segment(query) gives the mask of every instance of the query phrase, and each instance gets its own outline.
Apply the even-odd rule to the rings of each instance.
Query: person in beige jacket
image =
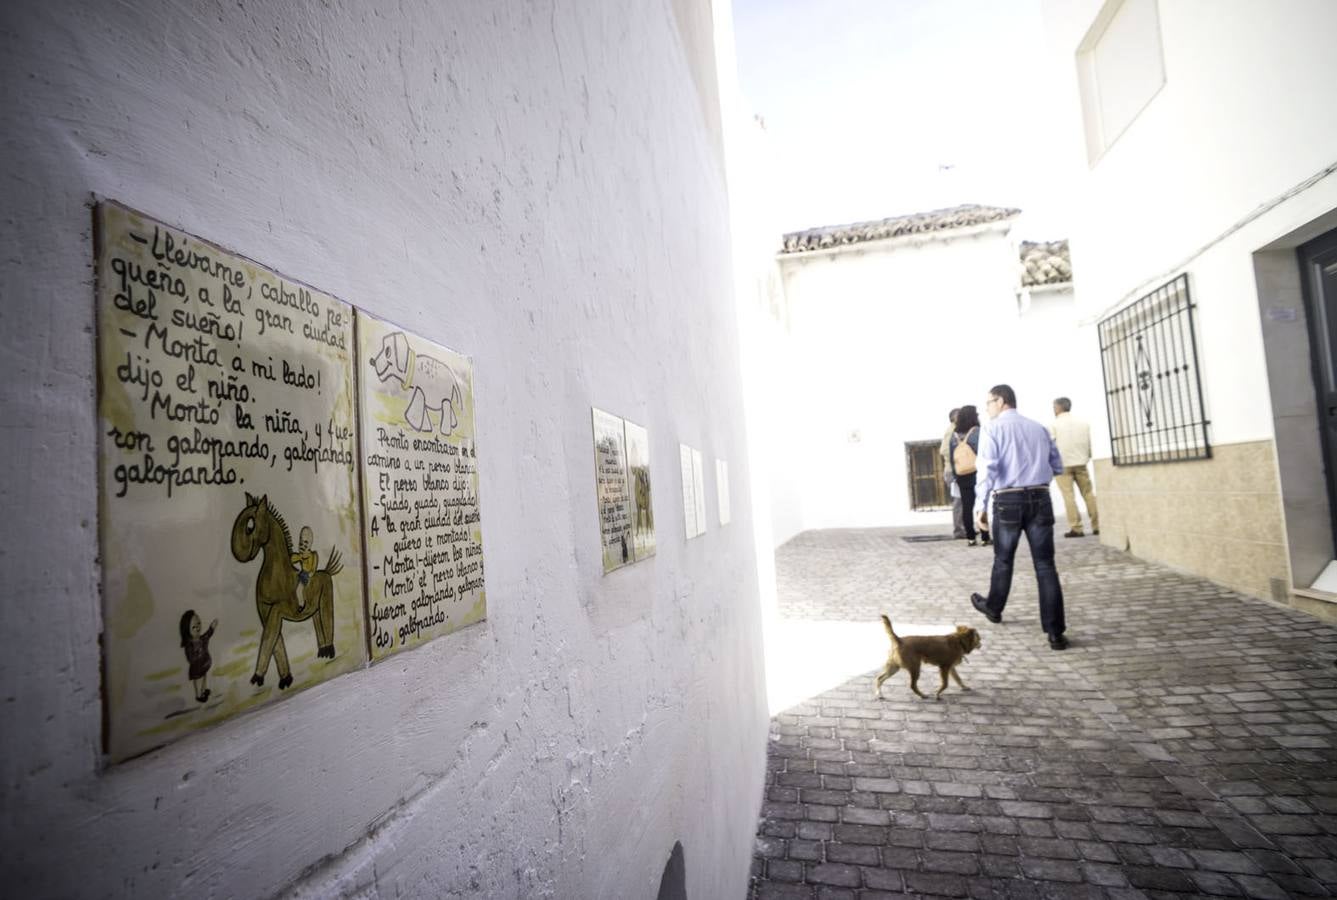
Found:
[[[1063,534],[1065,538],[1084,537],[1083,525],[1074,494],[1074,480],[1079,489],[1090,520],[1092,534],[1099,535],[1099,522],[1096,498],[1087,467],[1091,457],[1090,427],[1088,423],[1071,415],[1071,399],[1059,396],[1053,403],[1055,419],[1049,430],[1061,454],[1064,471],[1055,478],[1064,501],[1069,530]]]

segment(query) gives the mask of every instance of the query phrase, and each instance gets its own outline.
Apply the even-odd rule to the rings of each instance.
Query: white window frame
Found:
[[[1140,116],[1164,87],[1166,79],[1158,0],[1107,0],[1076,50],[1076,62],[1089,164],[1093,167]],[[1153,26],[1150,37],[1154,42],[1151,55],[1159,68],[1159,78],[1154,87],[1125,121],[1110,123],[1104,121],[1097,64],[1098,49],[1110,26],[1128,2],[1149,4]]]

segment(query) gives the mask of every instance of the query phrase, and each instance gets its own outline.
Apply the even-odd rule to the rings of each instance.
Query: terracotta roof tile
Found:
[[[956,207],[912,214],[872,221],[833,226],[826,226],[784,234],[781,255],[824,250],[839,246],[881,240],[915,234],[924,234],[1004,221],[1019,214],[1021,210],[975,205],[965,205]]]
[[[1072,270],[1067,239],[1047,242],[1037,242],[1023,241],[1020,245],[1020,259],[1022,267],[1022,286],[1028,287],[1061,284],[1071,282]]]

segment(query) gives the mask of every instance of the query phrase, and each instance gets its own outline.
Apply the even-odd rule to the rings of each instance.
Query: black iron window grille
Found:
[[[1098,323],[1098,330],[1114,465],[1129,465],[1197,460],[1211,458],[1196,345],[1193,304],[1186,274],[1180,276]]]
[[[944,481],[944,465],[940,452],[941,440],[906,442],[907,477],[911,511],[950,509],[952,502],[948,487]]]

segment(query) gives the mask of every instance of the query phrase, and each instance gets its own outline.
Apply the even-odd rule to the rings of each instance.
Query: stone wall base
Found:
[[[1108,459],[1094,461],[1103,543],[1198,576],[1253,596],[1308,610],[1316,600],[1300,605],[1292,595],[1282,507],[1273,442],[1269,440],[1213,447],[1212,460],[1117,467]]]

